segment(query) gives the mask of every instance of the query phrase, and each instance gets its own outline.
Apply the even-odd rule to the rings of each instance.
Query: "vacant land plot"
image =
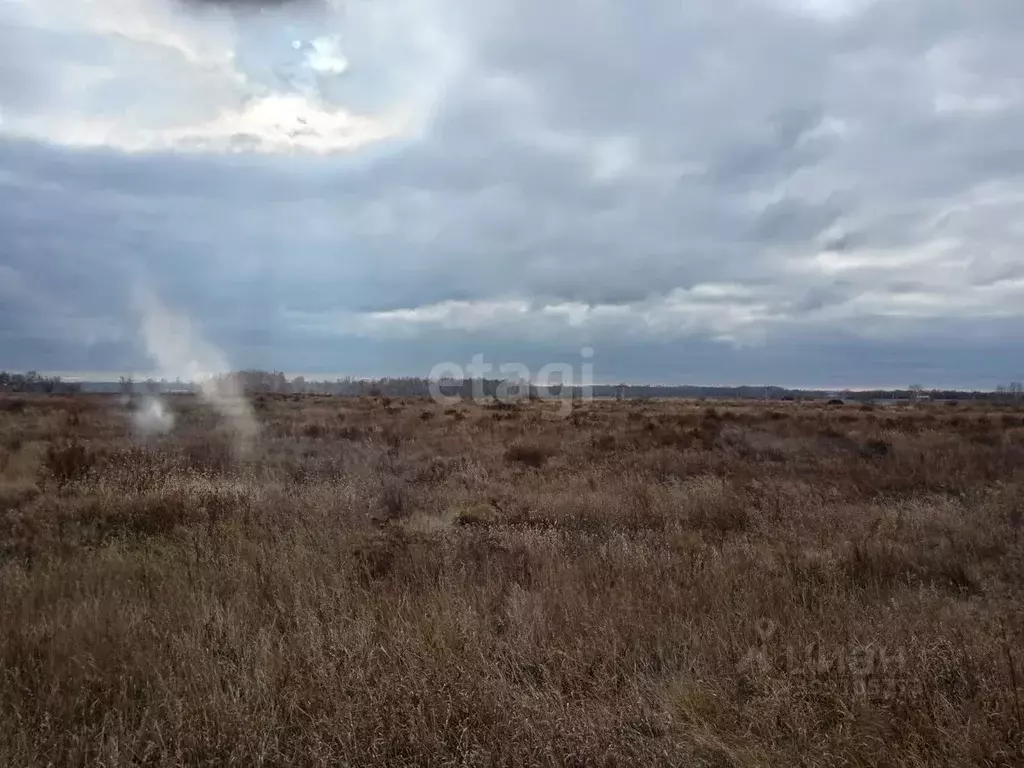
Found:
[[[939,404],[906,409],[670,402],[586,402],[561,421],[542,402],[510,407],[372,398],[258,397],[259,442],[239,458],[214,414],[189,397],[168,399],[178,424],[172,435],[142,441],[115,399],[41,397],[0,399],[0,764],[471,765],[1015,765],[1024,760],[1024,497],[1024,412]]]

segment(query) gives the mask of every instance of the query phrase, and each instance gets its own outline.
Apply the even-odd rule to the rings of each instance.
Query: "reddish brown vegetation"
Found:
[[[542,401],[511,408],[377,398],[260,397],[262,436],[256,453],[240,459],[213,416],[188,397],[172,401],[180,429],[174,436],[138,444],[112,399],[42,397],[0,400],[0,764],[555,765],[854,765],[1021,764],[1024,669],[1023,413],[937,405],[899,410],[838,406],[600,402],[582,404],[563,421]]]

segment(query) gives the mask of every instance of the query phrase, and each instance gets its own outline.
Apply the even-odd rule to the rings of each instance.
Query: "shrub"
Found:
[[[97,456],[83,443],[73,440],[60,445],[50,445],[47,449],[44,461],[44,466],[51,477],[61,486],[83,478],[97,462]]]
[[[235,463],[231,444],[226,439],[219,439],[212,436],[196,437],[184,444],[183,451],[186,467],[194,471],[208,471],[218,473],[227,473]]]
[[[887,456],[890,452],[892,448],[892,444],[885,440],[879,439],[870,439],[863,445],[861,453],[866,458],[881,458]]]
[[[19,414],[24,412],[27,407],[27,403],[22,399],[7,397],[0,397],[0,413]]]
[[[519,405],[518,401],[510,399],[504,400],[496,398],[487,406],[492,410],[506,412],[513,412],[519,410]]]
[[[382,479],[378,503],[380,512],[374,518],[379,522],[390,522],[407,516],[411,511],[411,506],[408,487],[400,478],[386,477]]]
[[[534,468],[542,468],[551,455],[550,449],[538,443],[532,442],[515,442],[507,448],[506,457],[509,462],[517,463]]]
[[[325,437],[328,431],[326,425],[318,422],[310,422],[302,426],[302,434],[306,437],[313,439],[321,439]]]

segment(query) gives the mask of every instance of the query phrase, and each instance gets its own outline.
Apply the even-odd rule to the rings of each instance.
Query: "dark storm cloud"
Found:
[[[0,95],[0,226],[5,234],[2,264],[19,277],[19,310],[5,310],[1,352],[34,347],[47,360],[94,348],[97,360],[123,360],[135,353],[127,297],[134,282],[147,282],[191,314],[241,364],[311,370],[389,369],[484,347],[538,361],[586,342],[603,351],[608,375],[741,380],[745,373],[791,383],[887,377],[1015,376],[1024,281],[1019,265],[1024,166],[1021,150],[1024,8],[1017,2],[731,0],[677,4],[392,2],[348,5],[342,12],[302,3],[261,14],[175,13],[165,0],[108,1],[70,10],[53,0],[30,0],[18,11],[0,10]],[[367,120],[366,136],[396,114],[405,115],[402,130],[347,149],[349,114]],[[48,322],[30,327],[27,306],[49,307]]]

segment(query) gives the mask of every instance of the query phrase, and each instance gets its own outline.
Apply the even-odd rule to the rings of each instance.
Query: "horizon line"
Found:
[[[884,391],[888,392],[909,391],[913,385],[835,385],[799,385],[744,383],[694,383],[655,381],[633,381],[617,379],[590,382],[589,386],[612,387],[618,386],[635,387],[676,387],[738,389],[743,388],[776,389],[796,391],[810,391],[830,393]],[[143,383],[151,379],[158,382],[193,384],[198,380],[194,378],[158,376],[150,372],[100,371],[69,371],[35,370],[42,377],[57,377],[69,383],[117,384],[122,377],[130,378],[137,383]],[[402,375],[365,376],[348,373],[319,373],[276,371],[249,368],[236,370],[229,373],[257,372],[283,375],[290,383],[300,378],[310,383],[331,383],[345,379],[368,382],[390,379],[411,379],[430,380],[428,376]],[[930,386],[921,385],[923,392],[941,391],[995,393],[999,389],[986,387]],[[530,382],[534,386],[561,386],[553,382],[541,385]],[[564,386],[588,386],[565,381]],[[6,370],[0,365],[0,371]]]

